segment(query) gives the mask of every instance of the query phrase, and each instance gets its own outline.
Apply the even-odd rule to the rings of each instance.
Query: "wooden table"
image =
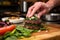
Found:
[[[31,37],[27,38],[19,39],[17,40],[60,40],[60,25],[58,24],[46,24],[48,25],[44,25],[50,29],[47,31],[42,31],[35,33],[33,33]]]

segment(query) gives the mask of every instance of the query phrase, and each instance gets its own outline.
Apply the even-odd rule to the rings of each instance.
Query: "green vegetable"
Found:
[[[30,18],[27,17],[26,20],[35,20],[39,19],[35,16],[34,16]]]
[[[16,31],[14,35],[14,36],[19,37],[23,36],[21,35],[23,34]]]
[[[15,34],[13,33],[17,30],[15,29],[11,32],[4,33],[6,34],[3,36],[3,40],[4,39],[13,35]]]
[[[2,40],[3,36],[0,36],[0,40]]]
[[[8,18],[6,21],[5,19],[5,22],[9,22]]]
[[[25,28],[19,26],[18,25],[16,29],[20,31],[21,32],[23,36],[30,36],[30,35],[33,30],[32,30]]]
[[[44,27],[42,28],[39,29],[41,30],[46,30],[46,28]]]
[[[15,27],[17,28],[13,30],[13,31],[5,33],[6,34],[1,37],[0,36],[0,40],[17,40],[17,38],[30,37],[31,33],[33,32],[37,32],[39,30],[33,30],[25,28],[23,26],[19,26],[19,25]],[[45,30],[47,28],[41,27],[40,30]]]
[[[16,29],[15,29],[9,34],[12,35],[16,32]]]
[[[8,37],[4,40],[16,40],[18,39],[14,36],[10,36],[12,37]]]
[[[30,36],[33,31],[33,30],[28,29],[21,26],[16,26],[16,29],[15,29],[11,32],[4,33],[6,34],[2,37],[0,39],[5,40],[16,40],[17,38],[28,37]]]
[[[3,36],[3,40],[4,39],[8,37],[10,37],[10,32],[9,32],[5,33],[5,35]]]

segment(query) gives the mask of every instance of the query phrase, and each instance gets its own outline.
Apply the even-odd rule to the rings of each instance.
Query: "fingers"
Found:
[[[31,6],[28,10],[26,17],[30,17],[29,16],[31,13],[34,7],[35,6]]]
[[[31,7],[30,7],[27,13],[27,17],[32,17],[39,8],[39,7],[35,5]]]
[[[41,3],[40,5],[39,2],[36,2],[34,5],[29,8],[26,16],[28,17],[32,17],[35,13],[40,7]]]
[[[34,8],[29,16],[30,17],[32,17],[36,12],[39,8],[37,7],[39,6],[35,6],[35,8]]]
[[[47,10],[45,8],[44,10],[39,12],[37,15],[38,19],[39,18],[44,14],[48,12],[46,12]]]
[[[28,9],[28,11],[26,17],[31,17],[39,10],[40,11],[37,15],[38,19],[39,18],[44,14],[46,13],[48,8],[47,9],[45,3],[39,2],[36,3]]]

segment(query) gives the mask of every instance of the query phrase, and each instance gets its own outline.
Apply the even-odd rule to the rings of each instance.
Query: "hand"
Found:
[[[29,8],[27,13],[26,17],[31,17],[37,12],[38,12],[37,15],[38,19],[39,18],[44,14],[50,11],[50,7],[48,6],[49,5],[43,2],[36,2],[34,5]]]

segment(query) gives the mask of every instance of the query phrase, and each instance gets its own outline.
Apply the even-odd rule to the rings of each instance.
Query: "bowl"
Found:
[[[9,19],[9,22],[13,23],[17,23],[24,22],[24,18],[20,17],[19,19]]]
[[[19,23],[24,21],[24,18],[22,17],[12,19],[9,17],[4,17],[3,19],[2,17],[2,21],[10,20],[9,21],[9,22],[14,23]]]

